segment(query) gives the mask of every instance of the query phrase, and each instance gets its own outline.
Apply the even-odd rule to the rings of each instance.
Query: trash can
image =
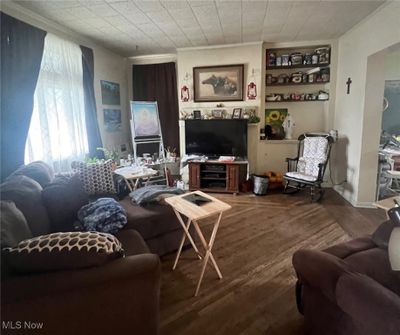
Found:
[[[261,175],[254,175],[253,178],[253,185],[254,183],[253,189],[253,193],[256,195],[266,195],[267,193],[269,180],[268,177]]]

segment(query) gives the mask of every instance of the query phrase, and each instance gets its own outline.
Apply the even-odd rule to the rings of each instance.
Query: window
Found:
[[[41,67],[34,96],[34,106],[25,152],[25,164],[37,160],[42,160],[51,165],[56,172],[70,171],[72,160],[82,160],[88,152],[88,146],[85,117],[82,60],[82,55],[80,47],[73,43],[57,37],[51,34],[46,34],[44,50]]]

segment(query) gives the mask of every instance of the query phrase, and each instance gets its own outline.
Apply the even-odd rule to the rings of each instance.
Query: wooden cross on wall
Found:
[[[352,81],[350,77],[348,77],[348,79],[346,83],[347,87],[347,94],[350,94],[350,86],[352,82]]]

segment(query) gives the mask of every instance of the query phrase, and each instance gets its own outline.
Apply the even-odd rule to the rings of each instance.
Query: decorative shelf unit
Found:
[[[267,105],[271,103],[314,102],[323,102],[329,99],[317,99],[320,91],[326,92],[326,86],[330,81],[330,71],[331,49],[331,45],[319,45],[317,46],[309,46],[285,48],[271,48],[266,50],[266,96],[275,96],[279,95],[282,97],[277,101],[266,101]],[[286,92],[276,92],[269,88],[284,87]],[[324,88],[311,91],[310,87],[317,87],[321,86]],[[299,95],[301,99],[295,99],[289,98],[293,95]],[[297,71],[303,69],[307,71]]]

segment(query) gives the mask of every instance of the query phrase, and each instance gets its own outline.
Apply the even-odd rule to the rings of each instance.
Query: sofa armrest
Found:
[[[325,296],[333,302],[337,301],[335,296],[336,285],[339,277],[346,273],[350,272],[348,265],[340,259],[327,253],[321,251],[301,249],[295,252],[293,256],[293,264],[300,282],[301,283],[320,290]]]
[[[160,271],[161,273],[159,257],[153,254],[141,254],[114,260],[102,266],[72,271],[63,271],[11,277],[2,283],[2,320],[26,320],[43,322],[44,334],[96,334],[125,333],[134,329],[135,333],[158,334]]]
[[[400,297],[396,294],[365,275],[355,273],[343,275],[338,281],[336,291],[336,297],[339,307],[352,318],[359,329],[365,334],[375,334],[396,335],[400,335]]]

